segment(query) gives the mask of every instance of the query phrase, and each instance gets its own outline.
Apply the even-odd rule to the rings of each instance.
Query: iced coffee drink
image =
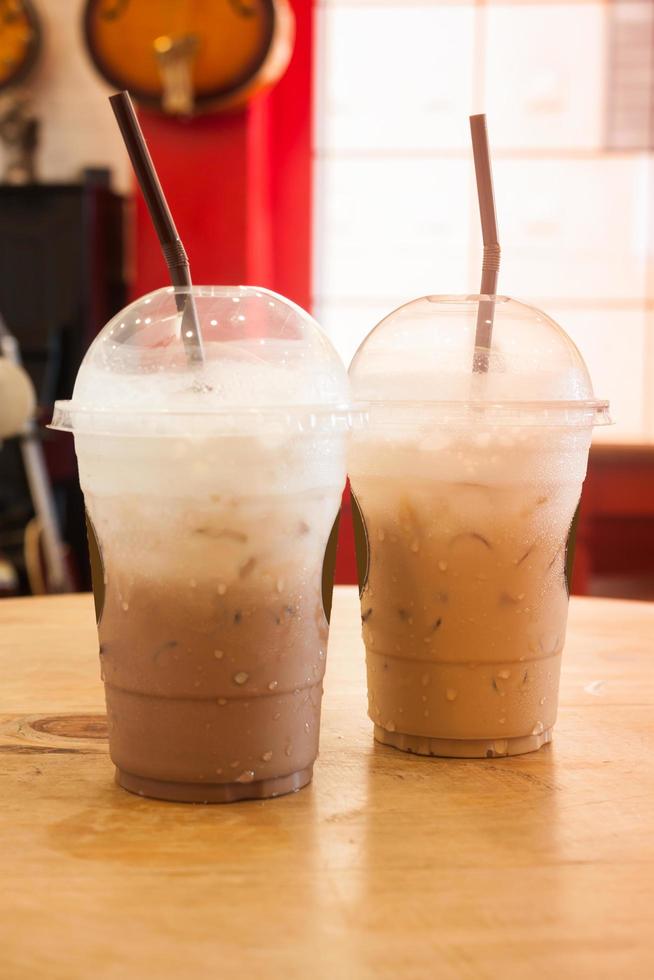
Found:
[[[571,528],[585,474],[592,425],[606,409],[594,401],[584,362],[568,338],[543,315],[510,301],[498,302],[490,373],[472,378],[469,372],[474,300],[429,298],[409,305],[384,321],[362,346],[351,367],[354,397],[369,407],[368,426],[354,433],[349,460],[350,477],[365,529],[366,562],[362,562],[361,615],[367,662],[369,711],[378,741],[421,754],[461,756],[500,756],[533,750],[550,740],[556,715],[561,657],[565,636],[568,600],[566,572]],[[523,357],[520,324],[533,351]]]
[[[274,796],[300,788],[310,780],[317,752],[331,585],[325,555],[344,483],[347,424],[347,377],[334,351],[311,319],[280,298],[263,290],[195,289],[195,298],[205,340],[205,365],[190,371],[176,333],[179,317],[169,289],[140,300],[105,328],[81,367],[72,404],[60,407],[59,420],[73,428],[89,522],[101,556],[101,582],[94,582],[98,602],[101,673],[105,683],[111,756],[121,785],[136,792],[170,800],[209,801]]]

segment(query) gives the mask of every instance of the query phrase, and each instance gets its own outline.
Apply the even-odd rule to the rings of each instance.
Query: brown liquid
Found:
[[[322,560],[335,504],[321,495],[302,500],[302,519],[293,512],[293,498],[275,505],[219,502],[202,511],[186,507],[184,537],[162,538],[153,524],[130,528],[129,501],[91,500],[97,536],[104,540],[105,603],[99,627],[102,674],[105,684],[111,754],[120,784],[133,791],[166,799],[210,802],[279,795],[309,783],[318,747],[321,697],[328,633],[321,592]],[[173,570],[173,575],[157,575],[157,566]]]
[[[369,574],[361,605],[368,674],[369,710],[377,739],[406,750],[427,754],[463,756],[507,755],[532,750],[549,741],[556,716],[561,653],[565,635],[568,600],[564,571],[567,536],[580,490],[579,483],[503,485],[417,481],[408,495],[401,480],[359,478],[354,487],[365,519],[370,545]]]

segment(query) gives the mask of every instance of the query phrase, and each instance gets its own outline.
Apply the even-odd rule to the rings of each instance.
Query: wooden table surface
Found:
[[[1,801],[0,978],[232,978],[464,978],[651,978],[654,972],[654,605],[593,599],[573,599],[564,665],[561,710],[553,744],[531,755],[505,759],[460,761],[419,758],[374,744],[365,711],[363,659],[355,589],[339,588],[335,598],[326,683],[321,751],[311,788],[278,800],[207,807],[148,801],[114,786],[104,733],[92,600],[88,595],[0,601],[0,773]]]

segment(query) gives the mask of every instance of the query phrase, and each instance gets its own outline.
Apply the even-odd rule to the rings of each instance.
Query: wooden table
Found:
[[[92,602],[89,595],[0,601],[0,667],[2,677],[0,751],[2,882],[0,894],[0,976],[4,978],[234,978],[430,978],[650,978],[654,971],[654,605],[574,598],[564,665],[562,708],[553,745],[525,757],[461,762],[420,758],[373,744],[365,709],[363,664],[356,592],[342,587],[336,594],[326,687],[321,755],[312,787],[280,800],[207,807],[155,802],[132,796],[114,785],[105,743]]]

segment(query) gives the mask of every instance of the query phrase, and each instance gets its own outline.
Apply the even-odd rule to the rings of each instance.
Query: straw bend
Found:
[[[480,294],[485,299],[479,299],[473,358],[473,372],[484,373],[488,371],[495,309],[495,300],[501,253],[498,236],[489,147],[485,114],[470,116],[470,126],[482,231],[483,247],[483,255]]]

